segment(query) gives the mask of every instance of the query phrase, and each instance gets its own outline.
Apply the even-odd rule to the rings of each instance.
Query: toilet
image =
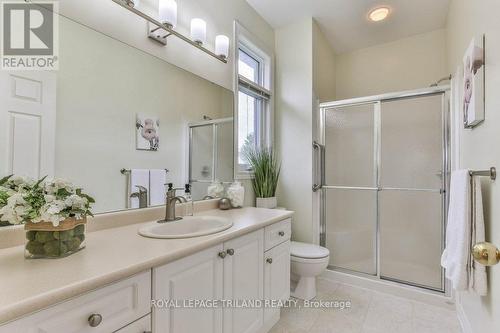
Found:
[[[299,299],[310,300],[316,296],[316,277],[324,271],[328,265],[329,261],[329,249],[317,245],[298,242],[291,242],[290,252],[291,254],[291,296]]]

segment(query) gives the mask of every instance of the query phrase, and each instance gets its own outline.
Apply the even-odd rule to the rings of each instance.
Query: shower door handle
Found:
[[[316,173],[315,177],[315,182],[312,188],[313,192],[316,192],[321,189],[325,183],[325,146],[318,143],[318,142],[314,141],[313,143],[313,147],[316,152],[316,163],[315,170],[317,173],[318,166],[319,164],[319,179],[318,181],[318,176]]]

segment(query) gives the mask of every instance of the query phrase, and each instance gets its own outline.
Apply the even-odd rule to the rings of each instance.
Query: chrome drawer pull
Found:
[[[100,325],[102,321],[102,315],[98,314],[93,314],[89,316],[88,319],[89,326],[94,327],[96,327]]]

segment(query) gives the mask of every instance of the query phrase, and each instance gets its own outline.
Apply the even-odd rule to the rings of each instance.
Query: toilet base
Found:
[[[299,280],[292,284],[296,284],[294,289],[290,292],[292,297],[300,299],[305,300],[310,300],[316,297],[316,278],[314,277],[301,277]]]

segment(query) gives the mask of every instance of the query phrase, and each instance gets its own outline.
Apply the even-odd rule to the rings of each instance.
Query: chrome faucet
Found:
[[[182,219],[182,217],[176,217],[175,208],[176,203],[181,203],[186,202],[185,198],[181,196],[176,196],[176,188],[173,188],[173,184],[169,182],[168,187],[166,194],[166,206],[165,219],[163,220],[158,221],[159,223],[163,223],[175,221]]]
[[[138,185],[135,186],[138,188],[138,192],[133,192],[135,193],[130,194],[130,198],[132,198],[137,197],[139,202],[139,208],[147,208],[148,204],[148,191],[145,187]]]

